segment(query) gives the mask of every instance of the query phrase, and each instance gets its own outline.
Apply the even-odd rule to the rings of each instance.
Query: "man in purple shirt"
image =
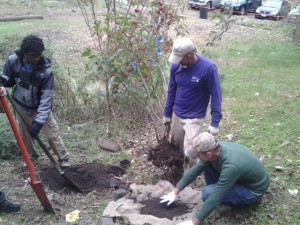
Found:
[[[183,152],[187,147],[188,140],[194,138],[196,134],[203,132],[203,123],[206,115],[209,102],[211,103],[211,121],[208,130],[213,136],[218,136],[219,130],[219,123],[222,117],[221,107],[222,97],[219,77],[217,68],[213,62],[206,58],[196,54],[196,48],[193,42],[187,38],[180,38],[174,42],[171,54],[168,61],[172,64],[170,70],[170,77],[167,95],[167,99],[163,115],[163,121],[164,125],[170,124],[172,121],[171,139],[171,143],[181,151]],[[191,165],[190,159],[185,156],[184,163],[184,171],[186,171]],[[189,129],[185,129],[185,125],[189,124]]]

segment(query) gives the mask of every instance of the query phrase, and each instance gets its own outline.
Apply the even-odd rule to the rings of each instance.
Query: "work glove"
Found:
[[[210,125],[208,129],[208,132],[212,134],[214,136],[218,136],[219,134],[219,128],[218,127],[214,127]]]
[[[178,196],[175,194],[174,190],[168,194],[165,195],[161,197],[162,201],[161,199],[160,203],[168,202],[167,205],[168,206],[174,202],[176,201]]]
[[[187,221],[176,224],[178,225],[193,225],[195,224],[191,221],[193,220],[189,221]]]
[[[41,124],[38,122],[34,120],[31,125],[28,129],[28,131],[31,135],[33,137],[37,137],[37,136],[42,128],[43,126],[43,124]]]
[[[6,91],[4,87],[0,87],[0,95],[1,97],[6,96]]]
[[[165,125],[169,123],[170,124],[171,123],[171,119],[172,118],[168,117],[163,116],[163,124]]]
[[[4,77],[0,76],[0,84],[4,85],[6,82],[7,81]]]

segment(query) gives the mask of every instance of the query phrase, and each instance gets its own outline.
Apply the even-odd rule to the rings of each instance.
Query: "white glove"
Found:
[[[176,225],[193,225],[195,224],[191,221],[187,221],[183,222]]]
[[[6,96],[6,91],[4,87],[0,87],[0,96]]]
[[[167,205],[168,206],[174,202],[176,201],[178,196],[175,194],[174,190],[168,194],[165,195],[161,197],[162,201],[161,199],[160,203],[168,202]]]
[[[171,123],[171,119],[172,118],[163,116],[163,124],[166,125],[167,123]]]
[[[219,128],[218,127],[214,127],[210,125],[208,129],[208,132],[212,134],[214,136],[218,136],[219,134]]]

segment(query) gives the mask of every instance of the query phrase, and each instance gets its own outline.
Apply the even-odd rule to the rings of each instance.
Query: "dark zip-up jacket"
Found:
[[[54,75],[51,68],[51,60],[44,56],[43,55],[39,62],[35,67],[33,71],[29,72],[26,70],[25,65],[23,60],[23,56],[18,49],[13,55],[9,56],[7,60],[4,65],[3,69],[2,80],[6,81],[2,84],[6,87],[14,87],[13,96],[14,100],[21,106],[28,109],[32,109],[37,110],[37,115],[35,121],[41,124],[45,124],[47,120],[52,107],[53,96],[54,90]]]

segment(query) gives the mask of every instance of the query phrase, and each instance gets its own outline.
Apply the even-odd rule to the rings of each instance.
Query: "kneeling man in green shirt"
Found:
[[[270,183],[270,176],[261,162],[248,148],[240,144],[231,142],[219,142],[214,136],[206,132],[202,132],[189,141],[189,147],[185,150],[185,154],[190,158],[199,158],[198,162],[183,176],[172,192],[161,197],[161,203],[166,202],[168,206],[173,203],[177,198],[180,192],[203,172],[205,177],[206,185],[202,190],[202,199],[204,203],[200,209],[196,213],[192,221],[184,221],[178,225],[193,225],[204,224],[205,220],[208,216],[218,205],[223,204],[238,208],[243,208],[251,205],[260,203],[264,194],[268,188]]]

